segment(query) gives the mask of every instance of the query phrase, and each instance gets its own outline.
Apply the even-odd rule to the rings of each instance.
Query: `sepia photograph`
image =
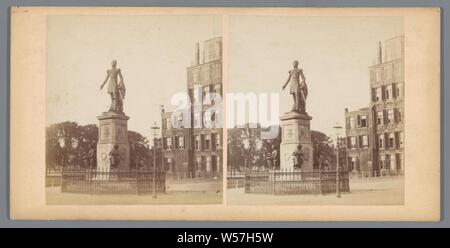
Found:
[[[231,16],[229,27],[229,93],[241,92],[228,103],[247,115],[237,115],[229,121],[228,130],[227,198],[229,204],[257,205],[264,204],[278,205],[287,204],[403,205],[404,200],[404,172],[407,165],[404,160],[404,39],[404,19],[400,17],[332,17],[252,16]]]
[[[222,200],[222,124],[203,126],[203,117],[211,119],[213,124],[222,118],[213,119],[218,110],[212,110],[215,102],[200,101],[211,93],[222,96],[222,57],[221,16],[136,15],[122,16],[71,15],[65,16],[52,15],[47,17],[46,70],[46,204],[220,204]],[[198,100],[190,105],[191,98]]]
[[[229,221],[438,221],[440,217],[441,190],[440,131],[440,8],[259,8],[33,7],[13,7],[11,11],[11,82],[10,203],[12,219],[80,220]]]

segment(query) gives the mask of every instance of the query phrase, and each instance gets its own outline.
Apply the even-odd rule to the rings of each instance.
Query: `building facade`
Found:
[[[370,76],[370,106],[354,111],[345,110],[346,131],[347,162],[349,170],[356,173],[365,175],[392,174],[403,173],[404,169],[404,54],[404,37],[400,36],[384,41],[384,51],[381,42],[378,43],[376,62],[369,68]]]
[[[162,124],[163,154],[165,166],[169,176],[178,178],[193,177],[221,177],[223,168],[222,155],[223,138],[222,117],[222,107],[221,107],[223,92],[222,91],[222,37],[217,37],[204,42],[203,47],[202,60],[200,60],[200,45],[197,43],[194,50],[194,60],[191,66],[187,68],[187,92],[190,103],[186,109],[181,111],[162,114]]]

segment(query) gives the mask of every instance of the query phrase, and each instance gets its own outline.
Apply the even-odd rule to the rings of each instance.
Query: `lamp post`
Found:
[[[342,126],[337,122],[335,126],[332,128],[336,129],[336,195],[339,199],[340,195],[340,182],[339,163],[339,133],[341,128],[342,130]]]
[[[166,169],[164,165],[164,161],[163,150],[164,149],[163,144],[163,120],[164,122],[163,116],[165,112],[165,109],[163,104],[160,105],[161,124],[161,138],[160,142],[161,154],[161,167],[159,167],[163,170],[164,174],[166,173]]]
[[[152,192],[153,198],[157,198],[156,189],[156,148],[157,144],[156,139],[158,130],[160,129],[156,124],[156,122],[154,122],[154,124],[151,128],[153,132],[154,141],[153,144],[153,178],[152,176],[153,183]]]

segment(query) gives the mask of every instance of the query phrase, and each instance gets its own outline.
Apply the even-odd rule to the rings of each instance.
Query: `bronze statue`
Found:
[[[113,60],[111,64],[112,68],[108,70],[107,71],[107,75],[103,83],[100,87],[102,90],[104,86],[108,80],[109,78],[108,90],[108,94],[110,94],[111,98],[111,105],[109,111],[117,112],[119,113],[123,113],[123,102],[125,95],[125,86],[123,82],[123,78],[121,72],[121,71],[117,66],[117,61]]]
[[[289,77],[285,83],[282,88],[284,90],[289,83],[291,83],[290,88],[290,92],[293,96],[294,102],[292,109],[293,112],[301,113],[305,114],[306,112],[305,108],[307,95],[308,95],[308,91],[303,72],[303,70],[298,68],[299,63],[296,59],[293,63],[293,69],[289,71]],[[301,82],[299,81],[301,77]]]
[[[119,152],[119,146],[116,144],[110,152],[109,154],[110,158],[110,169],[118,169],[121,160],[121,156]]]
[[[303,155],[302,146],[299,144],[296,149],[293,153],[292,155],[294,156],[294,169],[301,169],[303,164]]]

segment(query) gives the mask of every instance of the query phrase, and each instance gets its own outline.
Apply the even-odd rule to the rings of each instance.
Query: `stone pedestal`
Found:
[[[284,113],[280,118],[282,130],[282,138],[280,148],[280,168],[283,169],[294,170],[294,161],[295,157],[292,155],[295,150],[299,144],[302,146],[303,158],[303,164],[301,169],[304,171],[308,171],[313,170],[313,147],[311,139],[310,120],[313,118],[306,114],[301,114],[294,112]]]
[[[100,116],[97,117],[99,121],[99,137],[97,145],[97,170],[106,171],[110,171],[110,158],[109,154],[110,152],[116,144],[119,146],[119,151],[121,159],[118,168],[121,171],[130,169],[130,150],[128,138],[127,122],[129,117],[124,114],[111,112],[105,112]]]

